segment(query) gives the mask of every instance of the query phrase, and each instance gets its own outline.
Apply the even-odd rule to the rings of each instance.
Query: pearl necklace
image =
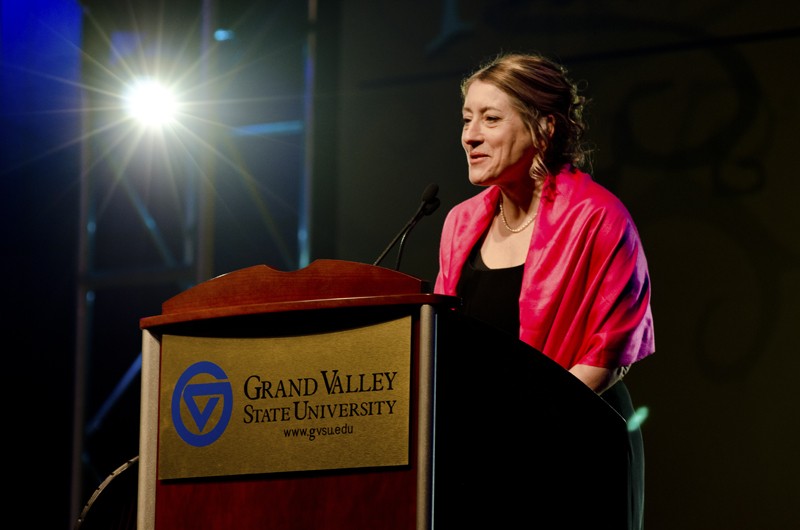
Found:
[[[537,216],[538,212],[532,216],[527,219],[523,224],[516,228],[511,228],[508,223],[504,213],[502,200],[499,204],[499,208],[501,219],[506,229],[513,233],[518,233],[522,231],[526,228],[531,224],[532,224]]]

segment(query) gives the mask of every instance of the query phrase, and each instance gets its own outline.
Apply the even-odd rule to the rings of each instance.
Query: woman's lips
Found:
[[[489,156],[483,153],[470,153],[469,155],[469,159],[470,163],[475,163],[479,162],[484,159],[488,157],[486,156]]]

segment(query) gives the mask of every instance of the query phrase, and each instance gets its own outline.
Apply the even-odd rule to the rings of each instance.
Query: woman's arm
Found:
[[[630,367],[629,365],[620,367],[613,369],[604,368],[582,364],[576,364],[569,371],[576,377],[598,394],[601,394],[612,386],[624,377]]]

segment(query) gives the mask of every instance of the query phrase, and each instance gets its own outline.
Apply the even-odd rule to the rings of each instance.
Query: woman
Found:
[[[559,364],[609,402],[627,420],[634,413],[630,397],[621,380],[632,364],[654,352],[653,320],[650,305],[650,284],[646,260],[635,224],[622,202],[580,169],[586,158],[581,142],[586,126],[581,115],[585,102],[563,67],[539,55],[512,54],[499,57],[462,82],[463,116],[462,144],[467,156],[470,183],[487,189],[455,206],[446,217],[440,242],[439,269],[434,292],[463,298],[463,312],[512,333]],[[631,504],[632,528],[640,528],[643,497],[643,460],[641,434],[636,428],[631,434],[634,469],[631,480],[635,494]]]

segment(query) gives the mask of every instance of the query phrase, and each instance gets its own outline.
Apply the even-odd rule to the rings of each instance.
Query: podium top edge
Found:
[[[416,277],[387,268],[349,261],[324,259],[315,261],[304,268],[293,271],[281,271],[265,265],[256,265],[221,275],[199,284],[165,301],[162,305],[162,315],[143,318],[140,323],[141,328],[175,322],[260,313],[373,305],[416,304],[436,302],[454,305],[450,298],[429,293],[428,283]]]

